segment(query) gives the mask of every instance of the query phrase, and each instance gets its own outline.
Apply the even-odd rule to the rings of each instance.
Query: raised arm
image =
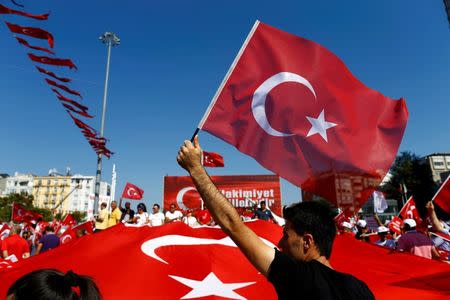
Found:
[[[180,165],[188,171],[201,197],[215,220],[220,226],[225,233],[227,233],[253,265],[264,275],[268,276],[269,267],[275,256],[275,250],[267,245],[249,228],[242,222],[238,213],[228,200],[224,197],[214,184],[209,176],[201,164],[201,156],[202,152],[198,140],[197,136],[194,141],[194,145],[189,141],[185,141],[178,154],[177,160]]]
[[[429,201],[426,205],[430,219],[431,223],[433,229],[439,232],[442,232],[444,229],[438,218],[434,209],[434,206],[432,201]]]

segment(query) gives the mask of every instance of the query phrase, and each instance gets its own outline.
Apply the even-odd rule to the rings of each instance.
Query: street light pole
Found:
[[[111,48],[120,44],[120,39],[114,33],[110,32],[106,32],[101,36],[99,38],[102,42],[107,45],[108,51],[107,58],[106,73],[104,89],[103,106],[101,123],[100,136],[102,138],[104,134],[104,128],[106,111],[107,97],[108,88],[109,72],[110,64]],[[97,161],[97,168],[95,186],[94,210],[94,214],[98,213],[99,200],[100,184],[101,180],[102,164],[102,154],[98,154]]]

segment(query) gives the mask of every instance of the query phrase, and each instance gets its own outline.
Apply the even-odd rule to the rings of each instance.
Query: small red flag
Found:
[[[40,219],[42,219],[42,215],[36,212],[34,212],[24,208],[22,205],[13,202],[12,219],[15,222],[25,222],[29,223],[34,221],[35,222]]]
[[[93,118],[93,116],[88,113],[87,110],[81,109],[77,109],[70,105],[65,103],[61,104],[67,109],[81,116],[88,118]]]
[[[45,78],[45,80],[48,84],[61,89],[68,93],[79,96],[81,99],[82,97],[80,93],[76,91],[71,89],[68,87],[64,85],[59,84],[54,81],[47,78]]]
[[[38,56],[31,53],[28,53],[29,58],[34,61],[37,62],[44,64],[50,65],[61,66],[65,66],[70,68],[71,69],[73,68],[78,69],[75,65],[70,59],[66,59],[52,58],[44,56]]]
[[[60,236],[60,240],[61,244],[65,244],[76,239],[76,232],[81,229],[86,231],[88,234],[92,234],[94,229],[95,223],[91,221],[87,221],[78,225],[67,230]]]
[[[122,194],[122,198],[124,198],[136,200],[141,200],[143,196],[144,192],[145,191],[136,186],[132,184],[127,182],[123,192]]]
[[[37,70],[42,73],[52,77],[62,82],[67,83],[71,81],[71,79],[57,76],[56,74],[50,71],[44,69],[38,66],[36,66]]]
[[[44,39],[48,41],[50,47],[53,48],[54,44],[54,40],[52,34],[49,32],[45,30],[39,28],[29,27],[25,27],[7,22],[5,22],[10,30],[10,31],[14,33],[21,34],[40,39]]]
[[[450,215],[450,174],[434,196],[432,200],[437,205],[443,210]]]
[[[384,177],[394,160],[407,123],[408,113],[404,99],[393,100],[365,86],[354,76],[337,56],[319,44],[293,35],[257,21],[214,97],[198,127],[233,145],[239,150],[257,160],[261,165],[307,191],[325,198],[344,210],[357,211],[367,200]],[[342,185],[352,185],[347,189],[341,189]]]
[[[224,167],[224,161],[223,157],[219,154],[218,153],[210,152],[203,151],[203,166],[208,167]]]
[[[58,99],[61,101],[69,103],[74,106],[80,109],[81,110],[87,111],[88,109],[88,107],[81,104],[76,101],[71,99],[64,96],[57,90],[53,88],[52,87],[52,91],[56,94]]]
[[[48,49],[43,47],[33,46],[28,43],[29,42],[24,39],[19,37],[16,37],[17,41],[21,44],[28,48],[45,52],[51,54],[55,54],[54,52]]]
[[[13,14],[31,18],[38,20],[47,20],[49,15],[48,13],[46,14],[38,15],[27,13],[25,12],[12,9],[0,4],[0,14]]]
[[[403,219],[403,220],[408,219],[414,219],[418,226],[422,221],[422,219],[421,219],[417,209],[416,206],[415,202],[412,196],[411,196],[402,208],[399,213],[399,217]]]
[[[68,111],[68,113],[78,128],[79,127],[81,129],[92,132],[96,133],[96,130],[92,127],[80,120],[75,117]]]
[[[63,220],[62,220],[61,224],[65,226],[72,226],[76,224],[76,220],[74,218],[72,214],[67,214]]]
[[[334,217],[335,225],[336,223],[337,227],[341,228],[342,227],[342,223],[346,221],[346,218],[344,210],[343,212],[342,210],[339,214]]]
[[[394,216],[389,224],[389,229],[394,232],[398,234],[401,234],[401,230],[403,223],[403,222],[399,217],[395,216]]]

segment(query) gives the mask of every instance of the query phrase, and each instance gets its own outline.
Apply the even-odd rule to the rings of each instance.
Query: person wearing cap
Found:
[[[149,215],[147,212],[147,210],[145,204],[141,203],[140,202],[137,206],[137,212],[134,216],[132,223],[139,225],[144,225],[148,223],[149,219]]]
[[[351,223],[344,221],[341,225],[343,233],[348,233],[353,235],[352,227]]]
[[[394,249],[396,245],[395,246],[395,241],[391,239],[388,239],[387,236],[389,232],[389,230],[387,227],[383,226],[379,226],[377,230],[379,238],[381,238],[379,240],[375,242],[375,244],[381,246],[386,247],[392,249]]]
[[[404,252],[408,252],[414,255],[430,259],[435,256],[436,249],[434,247],[430,238],[424,234],[416,231],[416,221],[412,219],[405,219],[403,223],[403,234],[399,237],[398,241],[397,250]]]
[[[357,230],[355,237],[358,240],[362,240],[366,242],[370,242],[370,240],[369,236],[366,235],[368,231],[367,227],[367,223],[365,220],[359,219],[356,224]]]

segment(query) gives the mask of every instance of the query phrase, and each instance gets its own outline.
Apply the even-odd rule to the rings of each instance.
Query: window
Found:
[[[445,165],[443,161],[434,161],[433,166],[434,164],[434,169],[445,169]]]

